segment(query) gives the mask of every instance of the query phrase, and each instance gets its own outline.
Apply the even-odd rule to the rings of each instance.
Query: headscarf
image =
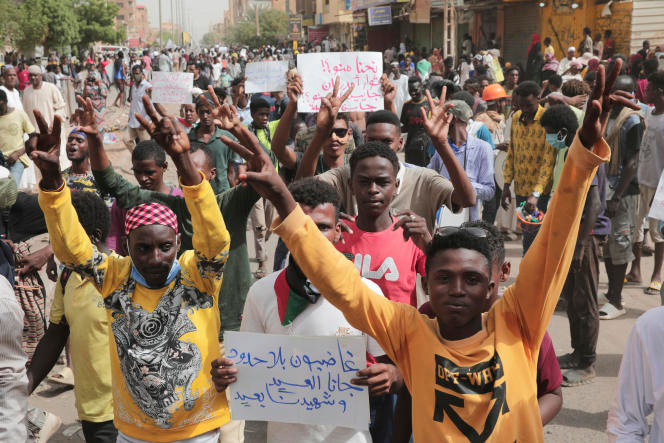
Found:
[[[532,36],[532,40],[528,48],[528,50],[527,54],[530,55],[530,53],[533,48],[536,44],[540,42],[540,35],[536,33],[533,33]]]
[[[128,210],[125,219],[125,234],[128,236],[130,232],[139,227],[147,225],[162,225],[172,228],[177,235],[178,227],[177,217],[171,209],[161,203],[153,202],[149,203],[145,203],[135,206]]]
[[[587,72],[590,72],[597,71],[599,67],[599,62],[597,59],[593,58],[588,61],[588,67]]]

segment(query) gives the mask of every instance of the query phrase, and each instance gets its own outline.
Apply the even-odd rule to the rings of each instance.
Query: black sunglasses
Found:
[[[334,134],[339,138],[345,138],[348,133],[348,129],[344,128],[333,128],[330,133],[330,137]]]
[[[444,237],[462,232],[469,234],[477,238],[485,238],[489,235],[485,229],[478,227],[465,227],[447,226],[436,229],[435,235],[440,237]]]

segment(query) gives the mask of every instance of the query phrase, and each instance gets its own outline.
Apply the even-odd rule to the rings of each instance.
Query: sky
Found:
[[[188,29],[185,24],[185,31],[191,32],[194,39],[199,40],[209,29],[212,24],[223,21],[223,16],[224,12],[228,7],[228,0],[181,0],[185,13],[185,17],[188,15],[192,24],[192,29]],[[159,21],[159,0],[137,0],[137,5],[143,5],[147,7],[151,27],[158,27]],[[162,22],[171,22],[171,0],[161,0],[162,4]],[[175,8],[176,0],[172,0]]]

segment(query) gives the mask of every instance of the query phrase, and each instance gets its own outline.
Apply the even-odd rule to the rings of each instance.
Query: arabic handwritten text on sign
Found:
[[[230,386],[231,413],[234,420],[257,420],[309,424],[341,426],[367,430],[369,421],[368,390],[364,387],[352,385],[350,381],[360,369],[366,367],[366,337],[304,337],[228,331],[224,333],[226,357],[232,359],[238,369],[237,381]]]
[[[247,63],[245,69],[245,75],[247,79],[244,90],[248,93],[281,91],[286,91],[286,74],[288,70],[288,61],[266,61],[264,62],[257,62]]]
[[[152,100],[155,103],[170,104],[192,104],[193,73],[163,72],[153,72],[152,85]]]
[[[664,220],[664,173],[661,174],[657,188],[648,216],[649,218],[653,218],[659,220]]]
[[[320,110],[321,99],[333,91],[335,79],[340,77],[340,84],[339,97],[352,85],[356,87],[341,107],[340,112],[369,112],[383,109],[384,105],[380,82],[382,71],[382,54],[378,52],[348,52],[346,53],[322,53],[298,54],[297,62],[298,70],[303,79],[304,92],[298,101],[298,112],[316,112]]]

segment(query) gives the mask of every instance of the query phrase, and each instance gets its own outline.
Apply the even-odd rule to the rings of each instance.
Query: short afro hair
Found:
[[[103,199],[94,192],[82,191],[72,191],[71,196],[72,204],[76,210],[79,221],[86,233],[90,236],[94,234],[97,229],[100,232],[102,237],[100,241],[105,241],[110,229],[110,212]]]
[[[574,97],[580,95],[589,95],[591,91],[590,90],[590,86],[585,82],[581,80],[575,79],[571,79],[563,83],[561,90],[562,94],[567,97]]]
[[[437,253],[449,249],[467,249],[477,251],[486,258],[489,278],[491,278],[491,274],[493,259],[487,238],[480,238],[462,230],[447,235],[434,235],[432,240],[427,247],[425,252],[426,256],[425,270],[428,276],[430,270],[431,262]]]
[[[194,153],[201,150],[204,154],[208,163],[209,167],[212,168],[216,166],[214,154],[211,148],[205,144],[200,142],[190,142],[190,153]]]
[[[541,91],[540,86],[536,82],[532,81],[526,81],[522,82],[514,89],[514,94],[520,97],[528,97],[532,95],[538,97]]]
[[[137,161],[154,160],[155,164],[160,165],[164,165],[166,162],[166,152],[160,145],[153,140],[146,140],[138,143],[132,153],[132,161]]]
[[[368,114],[366,122],[367,127],[372,124],[378,124],[383,123],[390,124],[400,129],[401,127],[401,123],[399,118],[394,112],[387,110],[380,110]]]
[[[331,184],[322,181],[315,177],[308,177],[294,182],[289,186],[289,190],[297,203],[308,206],[312,208],[328,203],[332,204],[335,209],[335,214],[338,221],[340,199],[336,190]]]
[[[468,104],[471,109],[472,109],[475,103],[475,99],[474,99],[473,95],[466,91],[459,91],[451,95],[451,100],[459,100],[463,101]]]
[[[653,83],[654,87],[659,90],[657,95],[661,95],[664,94],[664,71],[660,71],[650,75],[648,78],[648,83]]]
[[[561,76],[557,74],[553,74],[549,79],[549,84],[556,87],[556,88],[560,88],[561,87],[563,82],[562,80],[562,76]]]
[[[408,80],[408,84],[409,88],[412,84],[418,83],[422,84],[422,81],[417,77],[410,77]]]
[[[470,221],[463,223],[460,227],[465,228],[474,227],[484,229],[487,233],[487,239],[489,248],[492,258],[492,264],[500,266],[505,262],[506,253],[503,236],[497,226],[493,224],[490,224],[483,220],[477,220],[475,221]]]
[[[254,97],[252,97],[250,105],[250,112],[253,113],[257,112],[260,109],[266,108],[269,110],[271,107],[268,101],[261,97],[252,98]]]
[[[566,145],[570,146],[575,136],[578,126],[578,120],[576,116],[569,106],[564,104],[560,104],[549,107],[541,116],[540,121],[541,126],[552,129],[557,132],[563,129],[567,129]]]
[[[400,167],[398,158],[395,152],[385,143],[378,141],[370,141],[355,149],[351,155],[349,162],[351,174],[352,177],[356,168],[358,163],[362,160],[373,157],[381,157],[386,159],[392,163],[395,178],[396,177]]]
[[[441,99],[441,100],[445,101],[449,100],[452,95],[460,90],[459,86],[449,80],[441,80],[443,81],[438,81],[434,83],[431,87],[432,94],[436,97]],[[447,87],[446,93],[446,97],[441,97],[443,87]]]

